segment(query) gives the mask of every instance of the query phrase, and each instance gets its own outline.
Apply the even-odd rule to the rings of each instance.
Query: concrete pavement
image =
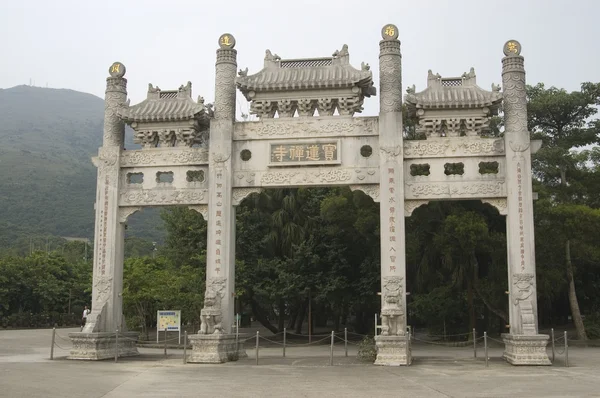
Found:
[[[288,347],[285,360],[280,348],[260,348],[259,366],[255,366],[253,339],[247,345],[248,359],[220,365],[182,364],[182,350],[169,350],[166,360],[161,349],[141,348],[139,357],[119,359],[118,364],[113,361],[89,362],[66,360],[67,351],[56,348],[54,361],[49,360],[51,330],[32,330],[0,331],[0,396],[5,397],[295,397],[591,397],[600,397],[600,348],[569,348],[569,368],[563,366],[562,357],[558,357],[554,367],[514,367],[501,360],[502,347],[491,347],[489,368],[485,367],[482,351],[478,352],[480,358],[474,359],[472,349],[465,347],[449,347],[426,345],[413,345],[413,366],[395,368],[374,366],[356,361],[356,349],[351,345],[349,357],[344,357],[343,345],[335,346],[333,366],[329,366],[329,346]],[[58,335],[66,337],[68,332],[76,329],[58,329]],[[56,343],[68,349],[69,343],[58,338]]]

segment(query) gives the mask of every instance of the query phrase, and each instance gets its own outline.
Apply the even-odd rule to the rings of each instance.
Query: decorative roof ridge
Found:
[[[469,73],[465,72],[459,77],[443,77],[438,73],[434,74],[430,69],[428,72],[427,87],[420,92],[416,92],[415,85],[406,89],[407,94],[404,98],[409,105],[416,105],[422,101],[428,102],[434,101],[436,104],[457,102],[464,103],[489,103],[490,105],[498,103],[502,100],[502,94],[500,91],[500,86],[492,83],[491,87],[491,91],[486,90],[476,84],[476,75],[473,67],[471,67]],[[477,92],[476,96],[483,96],[479,98],[468,96],[464,97],[459,94],[452,94],[444,95],[444,93],[454,92],[456,90],[464,93],[464,90],[473,91]],[[440,97],[435,93],[440,93]]]
[[[148,88],[147,98],[140,102],[134,105],[130,105],[130,100],[118,108],[117,113],[119,117],[126,121],[154,121],[173,120],[204,119],[210,117],[212,113],[211,108],[211,104],[205,105],[203,96],[198,96],[197,102],[192,99],[191,94],[191,81],[185,85],[181,85],[177,90],[161,90],[158,86],[154,87],[150,82]]]

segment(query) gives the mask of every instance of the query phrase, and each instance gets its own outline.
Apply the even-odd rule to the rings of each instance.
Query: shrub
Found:
[[[600,313],[595,313],[590,315],[586,316],[584,323],[585,328],[588,339],[600,339]]]
[[[375,343],[374,338],[369,336],[365,336],[358,346],[358,351],[357,358],[362,361],[369,362],[374,362],[376,358],[377,354],[377,349]]]

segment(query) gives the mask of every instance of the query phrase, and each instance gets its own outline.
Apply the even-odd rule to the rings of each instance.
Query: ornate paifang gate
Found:
[[[408,111],[418,117],[417,133],[426,139],[403,141],[400,43],[395,25],[385,25],[380,43],[380,112],[378,117],[353,117],[362,110],[363,99],[376,95],[369,66],[363,63],[358,70],[350,65],[347,45],[325,58],[283,59],[267,50],[262,71],[250,76],[247,70],[237,71],[235,40],[231,34],[221,35],[217,52],[214,108],[200,97],[193,101],[190,83],[170,92],[149,85],[147,100],[131,107],[127,100],[125,67],[117,62],[110,67],[107,81],[104,141],[94,161],[98,168],[92,313],[82,333],[70,333],[73,343],[70,359],[101,359],[115,356],[115,332],[124,333],[121,293],[122,289],[124,224],[128,216],[146,206],[185,205],[201,213],[208,222],[207,280],[201,330],[190,338],[194,347],[188,362],[224,362],[245,355],[243,348],[237,350],[232,329],[234,309],[235,208],[245,197],[266,187],[346,186],[363,191],[380,204],[381,246],[382,332],[377,338],[378,365],[405,365],[411,363],[406,331],[405,247],[404,220],[415,208],[432,200],[479,199],[496,207],[507,219],[510,333],[504,335],[506,359],[513,364],[549,364],[545,349],[549,336],[538,334],[531,180],[531,152],[536,143],[530,142],[527,126],[524,67],[519,43],[512,40],[504,44],[503,73],[503,93],[495,84],[489,92],[478,87],[474,70],[452,79],[429,73],[427,88],[417,93],[413,85],[406,93]],[[235,122],[236,86],[245,96],[259,121]],[[504,100],[505,138],[487,137],[491,120]],[[131,126],[142,149],[125,151],[123,147],[125,122]],[[127,332],[119,344],[119,355],[136,355],[135,334]]]

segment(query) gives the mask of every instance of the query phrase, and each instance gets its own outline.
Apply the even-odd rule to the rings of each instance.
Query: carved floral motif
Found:
[[[264,173],[261,178],[261,183],[264,185],[300,184],[323,183],[331,183],[349,181],[352,179],[352,173],[345,169],[324,169],[326,170],[308,171],[310,170],[296,171],[276,171]]]
[[[200,205],[192,205],[187,207],[191,210],[193,210],[201,214],[206,222],[207,220],[208,222],[208,206],[207,204],[204,204]]]
[[[420,206],[428,204],[430,202],[427,200],[405,200],[404,204],[405,210],[405,216],[407,217],[411,216],[414,210]]]
[[[367,185],[351,185],[349,186],[352,191],[359,190],[363,192],[367,195],[371,197],[375,202],[379,202],[380,198],[380,188],[378,184],[369,184]]]
[[[259,193],[263,190],[259,188],[233,188],[232,193],[232,197],[233,199],[232,204],[235,205],[239,205],[243,200],[244,199],[251,194],[255,193]]]
[[[504,153],[504,144],[503,139],[478,139],[472,140],[460,138],[461,139],[421,140],[404,142],[404,153],[405,157],[419,157],[452,155],[456,154],[475,155],[498,155]]]
[[[504,182],[471,182],[473,183],[449,184],[445,183],[415,184],[408,183],[406,184],[412,196],[417,197],[432,197],[447,198],[459,196],[464,196],[489,195],[500,196],[504,195],[503,190]]]
[[[208,151],[202,148],[197,149],[179,150],[162,150],[150,151],[139,150],[131,151],[123,151],[121,158],[121,166],[126,167],[151,165],[188,164],[206,164],[208,161]]]
[[[484,199],[480,200],[484,203],[487,203],[491,205],[496,208],[501,215],[506,215],[508,210],[507,203],[507,199],[505,198],[495,198],[493,199]]]
[[[204,200],[206,190],[202,189],[198,190],[129,190],[128,190],[121,193],[119,202],[123,205],[127,206],[146,205],[144,206],[155,205],[165,205],[188,204],[199,204]]]
[[[126,223],[129,216],[142,209],[143,208],[138,206],[135,206],[131,207],[120,207],[119,210],[119,222],[122,223]]]
[[[284,122],[277,120],[267,120],[256,122],[250,122],[236,123],[235,132],[236,139],[245,139],[252,136],[273,138],[280,137],[318,136],[355,135],[376,135],[378,132],[378,127],[377,118],[356,118],[344,120],[330,120],[323,118],[307,119],[289,119]]]

